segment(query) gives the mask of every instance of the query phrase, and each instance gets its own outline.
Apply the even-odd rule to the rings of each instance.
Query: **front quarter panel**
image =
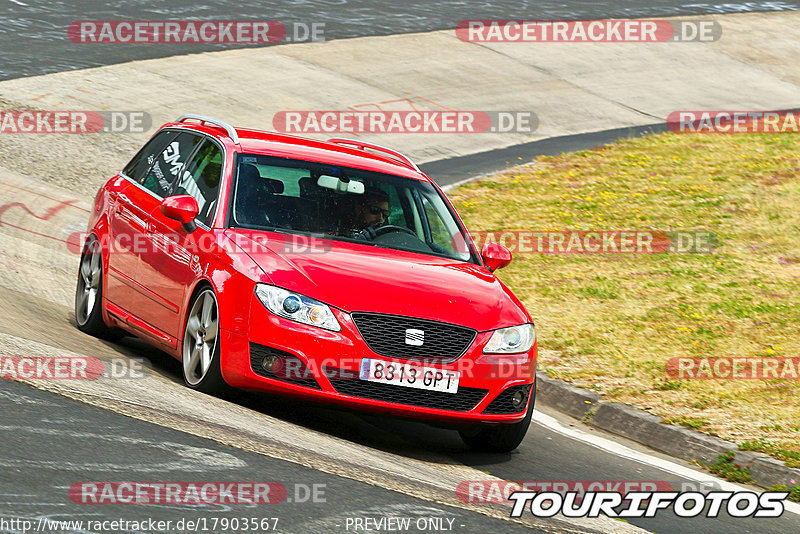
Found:
[[[225,230],[213,229],[214,242],[208,243],[198,243],[197,247],[202,249],[198,255],[198,276],[188,292],[182,309],[184,319],[192,298],[198,286],[204,282],[210,284],[216,293],[219,307],[220,328],[242,334],[246,334],[249,326],[249,312],[250,296],[253,292],[256,282],[269,280],[259,266],[235,243],[225,235]]]

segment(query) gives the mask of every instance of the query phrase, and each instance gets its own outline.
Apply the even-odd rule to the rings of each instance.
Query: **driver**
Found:
[[[355,203],[355,223],[354,232],[359,232],[367,228],[377,228],[386,224],[390,213],[389,206],[389,196],[385,191],[375,188],[369,188],[364,193]]]

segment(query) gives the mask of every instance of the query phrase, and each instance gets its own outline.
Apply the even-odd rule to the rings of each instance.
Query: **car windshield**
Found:
[[[437,189],[430,183],[391,175],[349,168],[261,155],[244,154],[239,156],[231,212],[231,226],[314,235],[332,239],[358,242],[379,247],[410,251],[466,261],[474,261],[464,241],[464,231]]]

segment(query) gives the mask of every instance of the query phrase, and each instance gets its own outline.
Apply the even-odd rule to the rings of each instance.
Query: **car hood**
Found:
[[[225,233],[237,242],[265,273],[273,284],[308,296],[348,312],[360,311],[416,317],[466,326],[481,331],[530,322],[530,318],[517,298],[488,270],[475,264],[409,252],[333,240],[316,240],[316,246],[297,251],[297,236],[242,229],[229,230]]]

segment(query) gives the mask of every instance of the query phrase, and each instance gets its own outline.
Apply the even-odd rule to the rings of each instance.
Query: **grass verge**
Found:
[[[711,472],[724,479],[734,482],[744,484],[751,482],[751,478],[749,468],[734,462],[735,453],[731,451],[718,456],[717,461],[708,467]]]
[[[800,377],[775,380],[677,380],[666,375],[665,365],[673,357],[800,357],[800,137],[793,135],[710,135],[664,134],[628,140],[584,152],[539,158],[533,163],[455,188],[449,194],[471,231],[532,230],[703,230],[715,233],[721,245],[710,254],[516,254],[513,264],[497,273],[525,303],[536,320],[540,346],[540,368],[551,376],[602,392],[606,399],[629,403],[674,422],[766,452],[800,468]]]

